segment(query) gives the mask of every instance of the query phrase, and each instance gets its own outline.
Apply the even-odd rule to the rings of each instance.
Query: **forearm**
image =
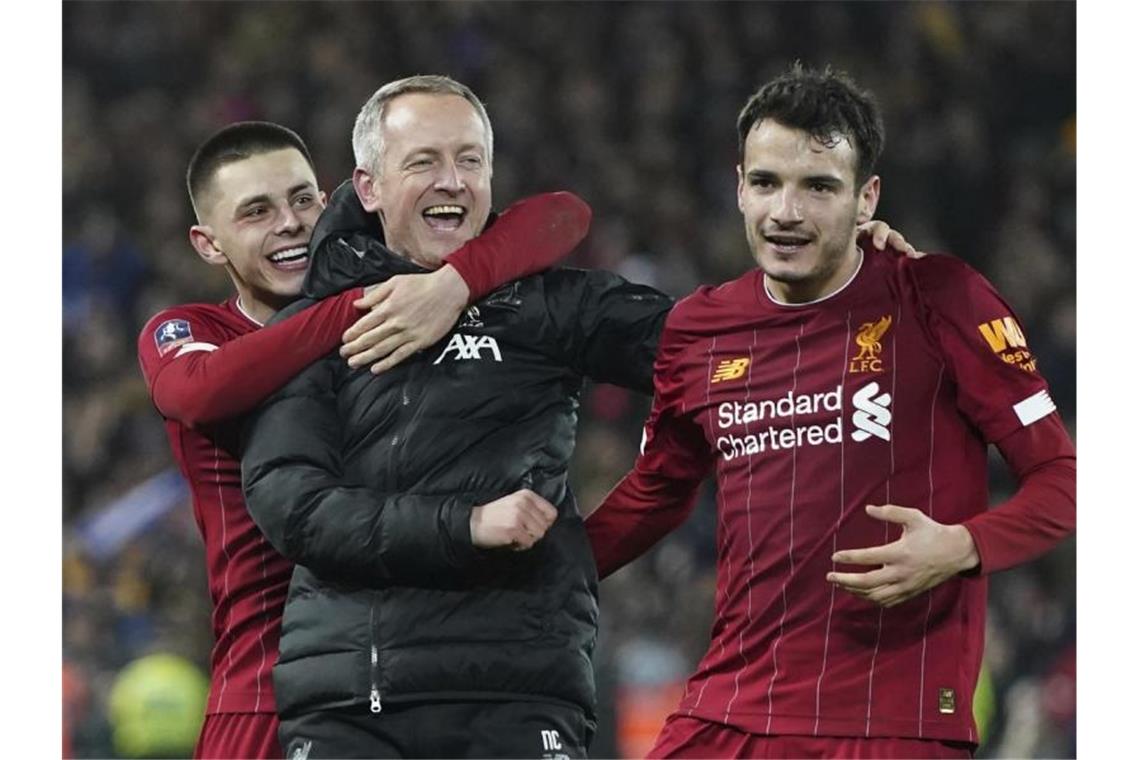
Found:
[[[246,486],[247,506],[260,528],[278,551],[295,563],[306,566],[320,576],[375,588],[401,582],[422,583],[433,578],[454,578],[471,569],[480,555],[471,543],[469,523],[472,501],[461,496],[431,496],[387,494],[363,487],[339,485],[318,467],[299,465],[273,468],[275,472],[265,477],[252,476]]]
[[[986,573],[1002,570],[1033,559],[1047,551],[1076,529],[1076,458],[1073,444],[1058,416],[1054,414],[1016,432],[998,443],[1002,455],[1018,478],[1019,488],[1009,500],[967,521],[964,526],[970,533],[978,552],[981,572]]]
[[[1014,495],[1004,503],[967,521],[964,526],[970,533],[978,554],[980,572],[985,573],[997,572],[1031,560],[1045,553],[1075,530],[1076,518],[1075,459],[1061,459],[1047,464],[1027,475]]]
[[[585,525],[597,564],[599,578],[604,578],[645,553],[663,537],[683,523],[692,510],[699,492],[700,481],[679,481],[657,476],[635,469],[625,476],[608,495],[599,507],[586,518]]]
[[[150,390],[156,406],[165,417],[178,420],[192,427],[235,417],[249,412],[303,369],[338,346],[343,333],[360,315],[351,303],[362,295],[362,289],[355,288],[324,300],[293,316],[218,346],[215,350],[191,352],[166,365],[155,377]]]
[[[458,272],[470,289],[470,302],[477,301],[504,284],[555,265],[579,244],[588,232],[592,212],[587,204],[570,192],[556,192],[537,195],[517,202],[503,212],[489,229],[443,259]]]

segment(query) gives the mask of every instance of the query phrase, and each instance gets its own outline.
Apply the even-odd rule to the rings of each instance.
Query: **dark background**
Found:
[[[135,335],[149,316],[169,304],[225,299],[231,286],[222,272],[201,263],[185,239],[192,217],[182,178],[195,145],[228,121],[256,118],[280,122],[298,131],[311,147],[323,188],[330,190],[353,169],[349,133],[359,106],[385,81],[417,73],[446,73],[468,84],[484,99],[495,129],[495,206],[541,190],[570,189],[593,205],[594,227],[571,263],[613,270],[676,295],[737,276],[751,265],[735,200],[736,114],[755,87],[796,60],[844,69],[879,96],[887,126],[879,214],[923,250],[953,252],[981,270],[1013,305],[1075,437],[1076,7],[1069,3],[541,3],[362,3],[68,2],[63,5],[63,434],[65,752],[77,757],[110,756],[126,719],[108,712],[109,694],[122,667],[143,654],[168,651],[204,670],[211,642],[201,546],[159,419],[146,395],[135,357]],[[597,660],[604,712],[594,756],[636,755],[676,701],[674,690],[703,652],[711,619],[715,530],[710,491],[692,519],[651,554],[602,585],[602,631]],[[992,578],[982,756],[1073,756],[1075,752],[1075,546],[1069,542],[1047,559]],[[584,511],[595,505],[633,461],[647,400],[600,385],[585,394],[574,483]],[[996,458],[991,486],[996,500],[1013,486]],[[195,689],[170,680],[174,700]]]

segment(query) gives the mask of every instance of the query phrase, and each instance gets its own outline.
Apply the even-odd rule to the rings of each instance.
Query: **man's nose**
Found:
[[[794,187],[784,187],[777,195],[775,199],[771,217],[774,222],[782,226],[794,225],[803,222],[803,216],[800,196]]]
[[[440,166],[436,174],[434,185],[435,188],[449,193],[456,194],[463,191],[466,187],[464,179],[457,165],[454,161],[444,161]]]
[[[303,227],[303,223],[291,205],[286,205],[280,215],[277,230],[278,234],[294,234]]]

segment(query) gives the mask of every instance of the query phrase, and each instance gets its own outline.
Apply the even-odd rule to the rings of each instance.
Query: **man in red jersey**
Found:
[[[703,477],[714,471],[718,488],[718,581],[710,646],[649,755],[656,757],[969,757],[978,741],[970,707],[983,647],[987,574],[1033,559],[1075,528],[1075,452],[1012,310],[980,274],[948,255],[913,259],[857,243],[854,228],[874,213],[881,185],[873,170],[884,136],[875,102],[842,75],[795,68],[759,89],[739,117],[738,203],[758,268],[721,287],[704,287],[678,304],[667,319],[655,365],[655,398],[637,464],[586,522],[602,578],[644,552],[688,515]],[[995,444],[1021,483],[1013,498],[988,510],[986,445]]]
[[[199,223],[190,228],[191,243],[205,262],[225,267],[238,292],[223,304],[189,304],[164,310],[147,323],[138,340],[140,363],[153,401],[164,418],[174,453],[191,488],[195,515],[206,545],[208,583],[214,604],[212,678],[206,720],[194,755],[201,757],[281,758],[270,671],[277,658],[281,613],[293,565],[274,551],[252,522],[244,504],[236,446],[241,417],[307,365],[335,349],[351,326],[353,363],[376,361],[380,369],[434,342],[450,328],[470,299],[480,297],[501,283],[552,264],[585,237],[589,208],[570,194],[554,193],[522,201],[503,213],[493,228],[445,258],[447,264],[431,274],[394,278],[378,288],[355,288],[260,330],[267,318],[299,296],[308,265],[308,242],[325,203],[306,145],[285,127],[265,122],[244,122],[224,128],[200,146],[189,166],[187,182]]]

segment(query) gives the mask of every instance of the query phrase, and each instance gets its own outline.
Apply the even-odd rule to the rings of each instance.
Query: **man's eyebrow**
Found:
[[[241,200],[235,208],[239,210],[260,203],[267,203],[271,201],[271,196],[267,193],[261,193]],[[290,197],[300,192],[314,190],[315,188],[311,182],[305,181],[291,187],[286,191],[286,195]]]
[[[287,195],[290,196],[294,195],[300,192],[315,190],[314,186],[311,182],[305,181],[292,187],[287,191]]]
[[[266,203],[270,201],[270,196],[266,193],[262,193],[240,200],[235,206],[235,210],[240,210],[253,205],[261,203]]]
[[[806,177],[804,181],[808,184],[822,184],[831,187],[841,187],[845,184],[842,178],[828,174],[822,175],[814,175]]]

